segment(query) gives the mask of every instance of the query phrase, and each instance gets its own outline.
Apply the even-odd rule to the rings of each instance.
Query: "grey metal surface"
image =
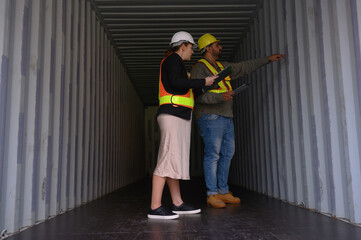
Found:
[[[240,61],[264,56],[276,52],[287,52],[287,60],[270,65],[242,80],[252,81],[253,86],[235,98],[235,117],[237,148],[230,179],[232,183],[357,224],[361,224],[361,152],[361,44],[361,4],[359,0],[340,1],[336,0],[267,0],[252,24],[248,25],[260,1],[212,1],[112,1],[58,0],[0,0],[0,231],[15,232],[97,198],[131,182],[141,179],[154,161],[144,166],[143,142],[154,139],[151,133],[144,138],[144,119],[151,124],[155,119],[144,112],[144,105],[154,105],[157,101],[159,63],[173,33],[178,30],[188,30],[197,38],[207,30],[220,38],[224,51],[223,59]],[[191,154],[197,162],[191,165],[191,172],[201,171],[201,143],[192,139],[197,151]],[[157,149],[155,143],[145,149],[151,149],[153,160]],[[97,18],[92,6],[97,12],[112,18]],[[197,52],[192,59],[200,58]],[[115,2],[121,5],[117,10]]]
[[[158,89],[159,67],[164,52],[169,46],[170,39],[175,32],[183,30],[192,34],[196,42],[199,37],[205,33],[210,33],[221,39],[222,45],[225,48],[222,59],[227,60],[231,60],[234,55],[234,51],[243,35],[248,31],[251,22],[263,0],[224,0],[226,1],[212,0],[205,1],[199,0],[105,0],[91,0],[107,29],[126,68],[130,78],[142,100],[146,106],[158,104]],[[185,64],[190,69],[195,60],[199,59],[201,55],[197,49],[190,62]]]
[[[143,155],[144,143],[144,108],[113,48],[94,12],[89,1],[79,0],[30,0],[0,0],[0,195],[0,233],[6,230],[11,234],[98,198],[118,188],[143,178],[145,174]]]
[[[361,139],[361,76],[360,65],[361,1],[317,0],[300,1],[296,0],[270,0],[265,2],[250,31],[240,44],[235,60],[240,61],[260,57],[275,52],[283,52],[287,54],[286,60],[268,65],[238,82],[251,82],[251,88],[234,98],[234,107],[236,135],[236,154],[233,161],[231,177],[231,182],[259,192],[357,224],[361,224]]]
[[[201,208],[202,213],[191,215],[181,215],[177,220],[161,220],[147,219],[149,197],[151,193],[151,179],[144,180],[130,185],[81,207],[10,237],[6,240],[26,240],[30,239],[39,240],[87,240],[91,239],[102,240],[138,239],[143,240],[175,239],[179,240],[188,239],[206,240],[211,239],[244,240],[344,240],[360,240],[361,228],[284,202],[234,186],[230,187],[236,196],[241,196],[242,204],[229,204],[223,209],[207,208],[204,182],[202,178],[194,178],[190,181],[181,181],[182,196],[185,201]],[[171,200],[168,188],[165,188],[163,202],[165,206],[171,206]]]

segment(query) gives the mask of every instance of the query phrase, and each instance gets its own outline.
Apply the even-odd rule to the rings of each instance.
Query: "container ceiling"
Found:
[[[175,32],[183,30],[192,34],[196,42],[203,33],[210,33],[220,40],[223,48],[222,55],[222,60],[229,61],[233,58],[234,52],[244,34],[248,31],[249,26],[252,22],[255,15],[262,4],[263,0],[209,0],[205,1],[196,0],[91,0],[111,40],[116,47],[119,55],[144,105],[149,106],[158,105],[158,88],[159,66],[165,50],[169,48],[170,39]],[[193,55],[191,61],[185,64],[188,70],[195,61],[202,58],[198,50]]]

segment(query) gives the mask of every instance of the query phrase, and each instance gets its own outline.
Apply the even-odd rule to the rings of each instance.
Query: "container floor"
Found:
[[[206,239],[242,239],[249,240],[258,239],[267,240],[271,239],[294,240],[338,240],[343,239],[352,240],[361,239],[361,228],[287,203],[231,185],[231,191],[242,199],[242,204],[228,204],[225,209],[217,209],[207,208],[206,203],[204,182],[202,178],[197,178],[190,181],[181,181],[182,199],[202,208],[202,214],[183,216],[176,220],[151,220],[146,217],[150,201],[151,187],[151,179],[144,180],[130,185],[99,199],[16,234],[7,238],[7,240],[31,239],[38,240],[88,240],[95,239],[99,240],[124,239]],[[169,189],[165,189],[163,205],[170,205]]]

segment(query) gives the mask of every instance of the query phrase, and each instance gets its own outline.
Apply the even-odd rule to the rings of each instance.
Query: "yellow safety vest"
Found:
[[[161,78],[161,73],[162,65],[164,61],[167,57],[162,60],[160,67],[159,84],[159,97],[158,95],[159,101],[159,106],[165,104],[172,104],[174,107],[181,106],[189,108],[193,110],[194,104],[194,95],[192,89],[189,89],[189,90],[186,94],[182,95],[175,95],[167,92],[164,87]]]
[[[232,91],[232,87],[230,81],[231,80],[230,76],[227,76],[227,77],[218,83],[219,87],[218,89],[214,89],[208,90],[209,92],[220,93],[231,91]],[[213,75],[217,75],[218,73],[218,72],[211,63],[210,63],[205,59],[201,59],[197,61],[205,64],[206,67],[211,71]],[[222,71],[224,68],[224,66],[218,61],[215,62]]]

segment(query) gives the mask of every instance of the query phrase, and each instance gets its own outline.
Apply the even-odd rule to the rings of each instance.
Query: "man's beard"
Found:
[[[212,54],[215,59],[217,59],[221,57],[221,51],[215,52],[217,51],[213,51]]]
[[[216,54],[213,55],[217,58],[217,59],[221,57],[221,51],[220,51]]]

